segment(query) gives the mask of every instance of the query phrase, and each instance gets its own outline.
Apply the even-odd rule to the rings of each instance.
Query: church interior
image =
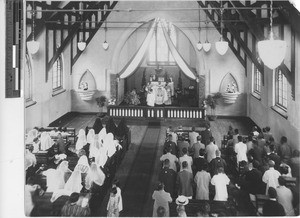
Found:
[[[7,192],[6,204],[13,203],[17,198],[21,209],[14,211],[5,207],[1,213],[26,216],[70,216],[89,217],[122,216],[126,217],[229,216],[299,216],[300,115],[300,4],[295,0],[271,0],[147,1],[27,1],[1,0],[0,5],[0,22],[4,32],[0,37],[1,48],[5,48],[1,54],[1,80],[0,114],[1,144],[11,146],[2,146],[0,166],[5,179],[0,182],[0,192],[12,186],[12,196]],[[20,184],[9,184],[11,176]]]

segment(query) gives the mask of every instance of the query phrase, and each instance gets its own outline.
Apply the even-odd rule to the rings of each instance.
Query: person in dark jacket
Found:
[[[225,174],[227,171],[227,166],[226,162],[222,157],[221,159],[221,154],[220,150],[216,150],[216,158],[215,158],[209,163],[210,167],[210,173],[212,178],[216,173],[217,175],[217,170],[219,167],[223,167]]]
[[[199,151],[199,155],[198,157],[193,159],[193,163],[192,170],[193,168],[193,173],[195,176],[197,172],[201,170],[205,163],[206,164],[208,165],[207,159],[205,157],[205,149],[200,149]]]
[[[263,216],[285,216],[285,212],[283,206],[279,203],[278,203],[276,199],[277,195],[275,188],[271,187],[270,187],[268,191],[268,194],[270,199],[268,201],[267,200],[263,206]]]
[[[159,181],[163,183],[165,187],[165,191],[171,194],[171,196],[173,199],[176,198],[175,187],[176,180],[177,174],[173,169],[170,169],[170,163],[169,159],[165,159],[163,163],[163,168],[160,170],[159,175]]]
[[[165,141],[164,146],[163,153],[166,154],[169,147],[170,149],[171,147],[171,152],[173,155],[177,155],[177,147],[176,143],[172,141],[172,134],[168,134],[168,139]]]
[[[203,143],[206,147],[210,142],[210,138],[212,135],[209,124],[208,125],[207,123],[206,128],[205,130],[201,132],[201,136],[202,140],[201,143]]]

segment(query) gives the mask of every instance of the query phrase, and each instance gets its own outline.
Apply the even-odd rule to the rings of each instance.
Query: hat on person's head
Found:
[[[71,194],[69,198],[70,203],[74,203],[78,201],[79,197],[79,193],[77,193],[75,192]]]
[[[189,203],[189,199],[185,196],[181,195],[177,197],[179,198],[176,199],[176,204],[179,205],[187,205]]]

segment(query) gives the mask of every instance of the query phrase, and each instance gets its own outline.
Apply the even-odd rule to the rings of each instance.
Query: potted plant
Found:
[[[208,95],[205,99],[204,102],[204,103],[207,109],[207,105],[210,108],[209,113],[207,116],[208,119],[211,120],[215,120],[217,118],[215,110],[216,110],[216,107],[218,103],[217,100],[221,97],[221,93],[217,92],[218,93]]]
[[[95,99],[100,110],[99,116],[103,116],[104,115],[104,111],[103,110],[105,105],[107,101],[107,98],[106,97],[102,95],[103,96],[98,97]]]

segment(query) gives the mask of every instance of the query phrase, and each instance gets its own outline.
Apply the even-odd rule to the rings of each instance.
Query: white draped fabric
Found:
[[[91,145],[93,142],[95,137],[95,133],[94,129],[90,129],[87,135],[87,143],[89,143]]]
[[[79,170],[82,173],[86,173],[88,172],[90,168],[87,157],[86,155],[82,155],[79,159],[76,166],[75,165],[75,170]]]
[[[87,143],[86,134],[85,136],[85,131],[82,129],[80,129],[78,134],[78,138],[76,144],[76,149],[77,151],[83,148],[83,145],[84,147]]]
[[[35,129],[33,129],[29,131],[27,135],[26,142],[26,144],[34,143],[33,142],[36,137],[38,137],[38,131]]]
[[[28,149],[25,149],[25,170],[26,170],[31,166],[35,166],[37,162],[35,155],[31,153]]]
[[[52,202],[53,202],[61,196],[64,195],[70,196],[73,192],[81,193],[80,192],[82,188],[81,181],[82,183],[82,178],[81,173],[79,170],[75,169],[66,183],[63,189],[59,189],[53,192],[53,194],[50,200]]]
[[[85,181],[85,187],[86,189],[90,189],[92,185],[93,182],[98,185],[101,186],[103,185],[105,179],[105,175],[102,171],[97,165],[96,163],[92,163],[90,169],[87,174]]]
[[[183,72],[186,75],[190,78],[195,80],[196,78],[192,70],[188,65],[183,58],[179,53],[173,43],[169,35],[165,25],[165,21],[160,20],[160,21],[165,38],[172,55],[174,59],[178,65],[179,67]]]
[[[114,140],[114,137],[112,133],[108,133],[105,138],[104,141],[103,146],[105,150],[106,148],[107,152],[107,156],[110,157],[116,152],[116,148]]]
[[[41,145],[40,149],[43,151],[44,151],[50,148],[54,143],[52,139],[51,138],[50,134],[47,132],[42,132],[41,135],[40,139]]]
[[[153,22],[150,28],[144,41],[138,50],[133,57],[126,65],[121,71],[119,74],[120,76],[120,78],[125,78],[132,74],[137,68],[140,65],[144,58],[146,52],[148,48],[152,38],[153,37],[155,28],[157,24],[158,19],[156,19],[151,22]]]

